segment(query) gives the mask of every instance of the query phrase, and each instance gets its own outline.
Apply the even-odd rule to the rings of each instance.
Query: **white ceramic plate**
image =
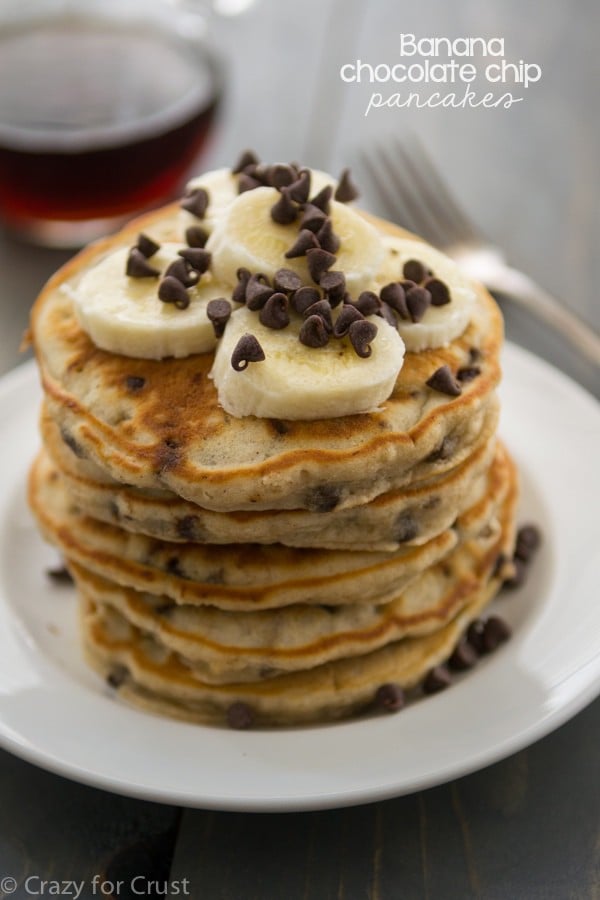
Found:
[[[73,588],[53,585],[44,572],[57,558],[38,536],[25,502],[26,471],[37,445],[36,424],[39,395],[35,370],[30,363],[0,381],[0,419],[4,426],[0,449],[0,744],[15,754],[61,775],[117,792],[182,805],[247,811],[316,809],[374,801],[431,786],[478,769],[524,747],[559,726],[594,698],[600,689],[600,560],[598,550],[598,464],[600,445],[600,413],[594,400],[560,373],[518,347],[507,346],[504,359],[502,434],[520,467],[523,486],[520,520],[540,523],[546,539],[534,563],[527,586],[496,601],[515,631],[512,640],[441,694],[418,701],[400,713],[314,728],[245,732],[190,725],[153,716],[122,704],[82,661],[78,641]]]

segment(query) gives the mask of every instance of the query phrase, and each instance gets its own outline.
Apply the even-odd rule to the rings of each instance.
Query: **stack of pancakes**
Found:
[[[281,724],[331,720],[370,707],[383,684],[412,689],[450,656],[470,622],[477,617],[501,585],[501,561],[512,556],[517,489],[515,468],[496,436],[502,319],[492,299],[480,288],[470,327],[447,347],[407,354],[391,398],[376,412],[310,422],[231,417],[219,405],[210,372],[212,353],[158,361],[129,358],[98,349],[80,327],[73,311],[72,292],[82,274],[108,251],[133,244],[140,229],[163,240],[176,226],[176,209],[168,209],[133,224],[125,231],[84,251],[54,277],[35,304],[31,329],[45,393],[41,424],[43,448],[30,473],[30,503],[45,537],[60,549],[77,584],[84,644],[89,660],[123,696],[154,710],[201,722]],[[468,371],[460,396],[449,396],[426,386],[433,373],[446,364],[453,372]],[[392,233],[406,236],[400,230],[378,223]]]

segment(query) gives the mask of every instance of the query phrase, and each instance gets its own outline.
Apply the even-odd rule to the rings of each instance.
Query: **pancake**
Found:
[[[221,513],[203,509],[168,492],[145,490],[120,484],[107,476],[91,462],[78,459],[61,437],[59,429],[46,413],[42,416],[41,429],[45,447],[60,472],[70,496],[92,517],[120,526],[129,531],[175,542],[195,541],[214,544],[231,543],[281,543],[288,546],[392,552],[407,542],[424,543],[451,526],[461,512],[475,501],[495,452],[496,406],[472,454],[457,467],[432,479],[382,494],[365,505],[319,513],[303,510],[269,510]]]
[[[116,247],[132,244],[140,229],[151,234],[156,221],[164,234],[169,220],[178,218],[175,205],[132,223],[125,230],[82,251],[51,279],[34,305],[30,329],[51,416],[77,454],[92,461],[117,481],[147,489],[166,489],[208,510],[227,511],[274,509],[304,509],[323,512],[364,504],[378,495],[454,468],[470,455],[479,440],[500,377],[499,352],[502,339],[502,318],[492,298],[480,286],[471,322],[463,334],[446,347],[407,354],[391,397],[375,412],[309,422],[230,417],[218,404],[215,387],[208,376],[213,360],[212,353],[158,361],[127,358],[98,349],[76,322],[70,291],[86,269]],[[425,382],[440,366],[449,365],[453,372],[473,364],[474,357],[481,372],[472,380],[464,383],[461,395],[453,398],[427,387]],[[407,237],[406,232],[381,221],[378,226],[387,233]]]
[[[233,545],[173,544],[126,531],[116,526],[95,520],[73,502],[58,471],[43,453],[30,472],[29,501],[43,534],[70,560],[117,583],[162,597],[179,604],[212,605],[225,610],[256,610],[303,604],[349,605],[387,602],[414,577],[448,554],[460,541],[481,533],[496,514],[514,478],[513,467],[503,447],[499,446],[494,463],[482,478],[477,495],[453,526],[423,545],[408,544],[393,553],[293,548],[277,545],[237,544]]]
[[[83,593],[81,606],[84,643],[90,663],[117,686],[121,696],[150,710],[198,722],[225,723],[228,707],[237,702],[249,704],[257,725],[283,725],[337,719],[367,707],[373,700],[377,688],[383,683],[394,682],[405,688],[413,688],[431,668],[447,659],[464,630],[493,597],[502,582],[495,569],[499,553],[511,554],[514,540],[513,518],[517,492],[514,484],[503,511],[499,536],[484,550],[472,541],[470,562],[464,561],[471,572],[460,611],[449,621],[429,634],[395,640],[369,652],[340,658],[305,669],[254,681],[215,684],[209,683],[195,663],[171,649],[147,632],[133,625],[110,604],[96,601]],[[165,629],[157,633],[164,639]]]

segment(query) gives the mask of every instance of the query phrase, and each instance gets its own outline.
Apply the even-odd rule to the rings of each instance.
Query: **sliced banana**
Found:
[[[279,268],[285,267],[297,272],[307,284],[313,284],[308,269],[306,257],[287,259],[284,254],[296,241],[298,234],[298,221],[289,225],[279,225],[272,220],[270,212],[280,195],[274,188],[262,187],[240,194],[227,209],[210,236],[207,247],[213,254],[213,269],[217,278],[225,283],[235,285],[237,268],[244,267],[253,272],[261,272],[271,278]],[[368,288],[384,261],[384,248],[378,231],[353,209],[342,203],[331,201],[330,208],[333,230],[341,241],[333,269],[344,271],[348,291],[353,295]]]
[[[383,235],[382,239],[385,249],[384,263],[377,275],[374,289],[378,290],[388,283],[404,279],[403,266],[408,260],[415,259],[421,261],[433,272],[434,276],[445,282],[450,291],[451,302],[441,306],[430,306],[420,322],[415,323],[398,318],[398,329],[408,352],[416,352],[445,346],[463,333],[471,320],[476,294],[470,281],[449,257],[422,242]]]
[[[318,349],[309,348],[299,341],[298,336],[301,319],[293,320],[287,328],[280,330],[269,329],[261,324],[257,314],[244,307],[233,313],[218,347],[211,373],[218,391],[219,402],[228,413],[237,417],[253,415],[258,417],[307,420],[363,413],[374,410],[390,396],[403,361],[404,345],[396,330],[379,317],[370,317],[379,329],[372,343],[372,356],[365,358],[358,357],[347,337],[340,340],[332,338],[326,346]],[[249,363],[243,371],[235,371],[231,363],[232,354],[240,338],[249,333],[256,337],[265,355],[264,361]]]
[[[130,357],[154,359],[169,357],[184,357],[192,354],[209,352],[214,348],[216,341],[213,327],[206,314],[206,307],[210,299],[231,295],[229,291],[218,284],[210,273],[203,275],[197,285],[189,289],[190,305],[185,309],[177,309],[174,304],[162,302],[158,296],[159,278],[132,278],[125,274],[129,248],[120,248],[107,256],[86,272],[76,286],[70,290],[78,320],[95,344],[102,349]],[[177,252],[183,245],[175,243],[165,243],[148,262],[163,273],[171,262],[179,258]]]
[[[238,175],[233,175],[230,168],[223,168],[196,176],[187,183],[186,190],[190,191],[200,187],[204,188],[208,192],[209,198],[209,204],[204,218],[200,220],[185,210],[180,210],[180,225],[182,235],[190,225],[200,225],[210,234],[229,206],[239,195],[238,190]],[[311,170],[311,195],[313,196],[328,184],[335,187],[337,181],[329,174],[316,170]]]

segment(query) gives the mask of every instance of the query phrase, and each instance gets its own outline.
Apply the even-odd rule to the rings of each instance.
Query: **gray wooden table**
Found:
[[[399,131],[416,130],[472,215],[517,264],[593,325],[600,327],[597,286],[600,281],[600,134],[597,99],[599,10],[596,0],[550,0],[446,3],[436,0],[410,6],[389,0],[309,0],[301,5],[282,0],[263,0],[243,15],[216,23],[215,35],[229,61],[229,90],[220,126],[205,165],[229,164],[241,146],[250,145],[270,159],[304,158],[308,163],[336,171],[358,161],[358,151],[374,139]],[[136,896],[130,885],[134,876],[171,881],[171,893],[215,900],[351,900],[499,898],[575,900],[600,897],[600,701],[595,702],[562,728],[526,750],[471,776],[412,796],[347,810],[283,815],[254,815],[184,810],[123,798],[76,784],[37,769],[0,751],[0,897],[42,895],[39,879],[83,882],[82,898],[102,895],[93,875],[124,881],[119,897]],[[543,77],[524,102],[510,110],[379,110],[376,116],[363,117],[365,92],[340,85],[336,70],[345,61],[395,62],[400,31],[426,36],[504,36],[511,60],[527,59],[543,66]],[[46,277],[69,256],[67,252],[34,249],[0,234],[0,372],[19,363],[18,341],[32,300]],[[590,374],[558,338],[508,307],[508,334],[590,385]],[[378,211],[365,181],[364,205]],[[3,877],[15,878],[21,885],[13,894]]]

